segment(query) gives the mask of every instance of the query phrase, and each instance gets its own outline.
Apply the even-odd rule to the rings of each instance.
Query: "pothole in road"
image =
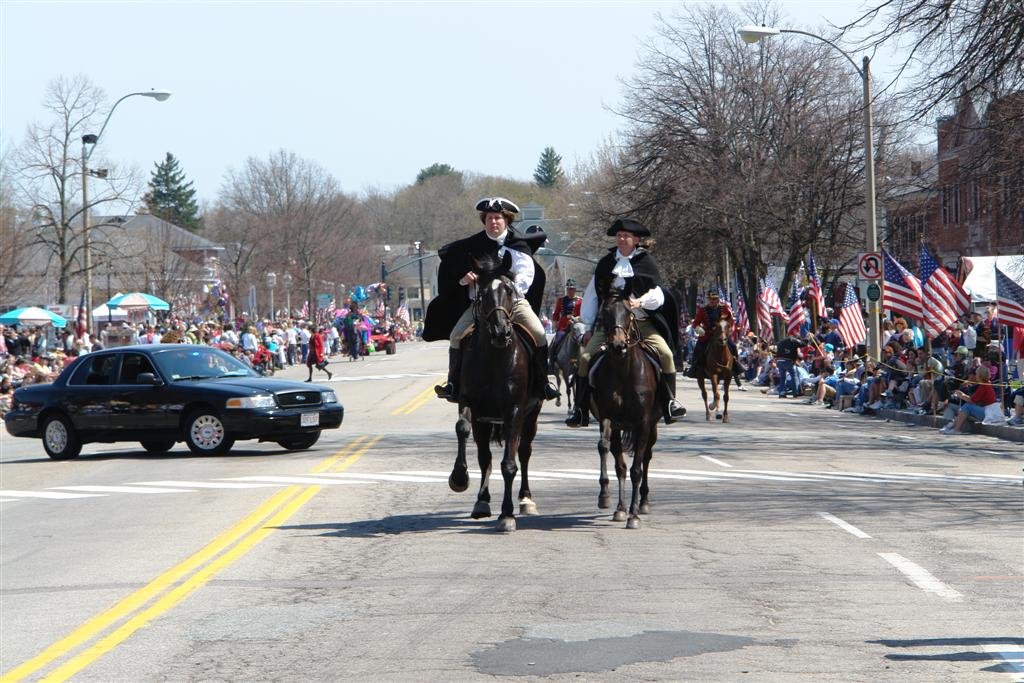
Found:
[[[736,650],[755,644],[755,638],[714,633],[684,631],[647,630],[625,636],[600,636],[577,641],[569,637],[538,637],[532,636],[506,641],[471,655],[478,672],[494,675],[547,675],[576,672],[594,673],[612,670],[621,666],[641,662],[666,662],[676,658]]]

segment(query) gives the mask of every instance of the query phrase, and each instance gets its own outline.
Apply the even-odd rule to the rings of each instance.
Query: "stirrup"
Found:
[[[455,388],[450,382],[443,385],[435,385],[434,390],[437,397],[453,403],[458,403],[458,397],[455,393]]]
[[[585,427],[589,426],[589,413],[584,412],[582,408],[577,407],[571,416],[565,420],[566,427],[575,428]]]
[[[544,389],[545,400],[553,400],[561,397],[560,392],[553,386],[549,383],[546,383]]]

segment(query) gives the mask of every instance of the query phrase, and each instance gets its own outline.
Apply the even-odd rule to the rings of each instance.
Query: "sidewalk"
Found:
[[[946,426],[950,420],[939,415],[935,416],[928,414],[922,415],[891,409],[882,409],[876,411],[877,417],[906,423],[932,427],[937,429]],[[1005,425],[990,425],[969,421],[964,428],[965,432],[989,436],[1009,441],[1024,442],[1024,428]]]

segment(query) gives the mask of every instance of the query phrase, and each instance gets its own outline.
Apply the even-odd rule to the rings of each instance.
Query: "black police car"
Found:
[[[209,346],[181,344],[157,344],[120,347],[83,355],[67,367],[53,383],[26,386],[16,390],[4,423],[11,436],[41,438],[47,454],[55,461],[77,457],[83,443],[137,441],[150,453],[168,452],[176,442],[184,441],[195,455],[216,455],[228,452],[236,440],[256,439],[275,442],[289,450],[307,449],[316,443],[322,430],[340,427],[344,411],[334,391],[314,384],[265,378],[231,355]]]

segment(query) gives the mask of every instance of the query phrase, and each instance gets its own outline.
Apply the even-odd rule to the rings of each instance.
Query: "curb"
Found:
[[[965,426],[965,431],[974,434],[978,434],[1015,442],[1024,442],[1024,429],[1005,425],[987,425],[975,422],[968,422]],[[875,412],[878,417],[906,423],[937,428],[944,427],[950,421],[942,416],[920,415],[889,409],[881,409]]]

